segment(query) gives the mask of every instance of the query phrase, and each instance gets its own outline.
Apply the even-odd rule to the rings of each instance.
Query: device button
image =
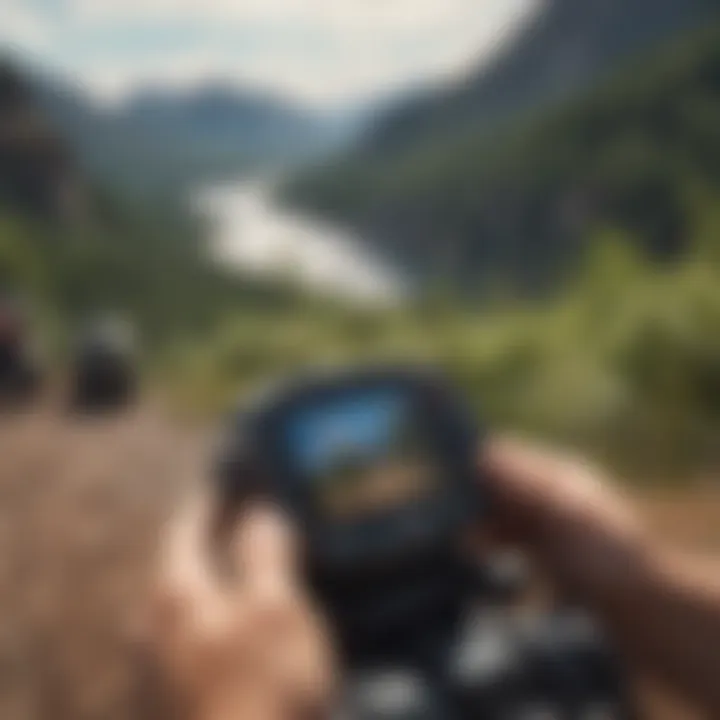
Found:
[[[349,716],[356,720],[439,720],[443,715],[437,700],[423,675],[419,672],[410,668],[387,668],[385,669],[360,672],[352,681],[348,699],[350,709]]]

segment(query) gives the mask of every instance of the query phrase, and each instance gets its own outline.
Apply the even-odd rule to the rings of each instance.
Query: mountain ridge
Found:
[[[550,290],[571,273],[596,232],[616,225],[637,248],[660,260],[672,259],[689,249],[694,227],[711,205],[696,206],[698,195],[712,195],[720,185],[720,25],[720,21],[676,40],[625,67],[603,84],[543,113],[517,118],[496,136],[477,130],[445,138],[414,152],[399,156],[357,153],[335,164],[298,177],[285,188],[289,201],[358,229],[362,236],[427,277],[440,277],[481,288],[501,278],[521,290]]]
[[[74,150],[83,169],[93,178],[138,194],[160,190],[171,192],[205,182],[239,176],[283,163],[299,163],[343,143],[342,134],[322,117],[271,95],[217,82],[205,88],[176,91],[141,88],[122,102],[111,107],[97,106],[81,88],[63,79],[33,72],[32,83],[38,106],[64,139]]]
[[[364,149],[371,152],[393,153],[432,139],[433,134],[457,132],[469,128],[488,130],[508,116],[559,103],[598,80],[620,62],[645,51],[653,45],[699,25],[714,13],[720,12],[720,3],[714,0],[548,0],[495,56],[449,88],[422,93],[413,100],[391,111],[378,121]]]

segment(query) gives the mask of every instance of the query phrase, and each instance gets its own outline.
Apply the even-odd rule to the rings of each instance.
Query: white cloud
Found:
[[[101,23],[121,21],[146,22],[184,19],[204,23],[220,22],[227,23],[301,22],[336,29],[346,28],[356,31],[366,29],[377,31],[390,29],[400,32],[411,30],[436,28],[463,18],[496,15],[498,10],[518,4],[512,0],[69,0],[69,9],[78,20],[89,23]]]
[[[33,51],[46,47],[50,37],[52,29],[51,24],[48,19],[21,0],[0,0],[0,44],[21,47]]]
[[[103,98],[115,99],[140,84],[192,85],[216,77],[242,85],[261,87],[288,94],[304,101],[321,104],[354,100],[456,72],[489,52],[539,0],[66,0],[63,18],[64,50],[51,60],[57,65],[68,69]],[[132,39],[139,30],[145,38],[157,32],[167,39],[178,27],[186,38],[190,28],[192,47],[169,45],[163,52],[155,51],[134,54],[120,43],[114,53],[101,49],[99,56],[73,56],[73,48],[101,33]],[[12,31],[30,38],[32,23],[22,17],[19,4],[28,0],[0,0],[0,5],[13,2],[15,19]],[[39,34],[33,42],[40,41],[42,28],[34,23]]]

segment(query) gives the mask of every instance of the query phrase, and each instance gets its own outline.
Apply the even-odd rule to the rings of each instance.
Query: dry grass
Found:
[[[137,648],[156,534],[180,490],[191,481],[203,453],[200,433],[181,429],[163,420],[161,413],[146,409],[120,419],[92,423],[75,420],[60,421],[52,410],[11,420],[0,419],[0,638],[0,718],[7,720],[134,720],[147,716],[159,720]],[[659,495],[641,500],[654,525],[686,546],[720,550],[720,492],[705,491],[698,495]]]

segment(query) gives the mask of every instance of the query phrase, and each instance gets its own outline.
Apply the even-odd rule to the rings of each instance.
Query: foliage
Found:
[[[238,394],[274,376],[321,362],[338,363],[362,360],[428,360],[439,363],[470,397],[480,413],[494,426],[522,430],[567,443],[604,458],[634,476],[671,477],[714,469],[720,461],[720,333],[720,268],[699,253],[673,269],[655,269],[619,231],[607,230],[594,240],[584,270],[560,297],[544,304],[476,312],[441,302],[387,312],[348,310],[306,302],[281,311],[240,313],[201,342],[180,351],[165,380],[179,402],[196,411],[226,408]]]
[[[69,337],[75,328],[96,316],[108,313],[125,316],[135,323],[149,358],[180,338],[189,336],[248,303],[261,302],[269,306],[290,301],[285,290],[247,278],[232,275],[209,260],[203,224],[177,203],[155,204],[152,209],[114,194],[96,203],[99,211],[87,222],[63,227],[0,211],[0,288],[12,288],[33,302],[40,317],[53,325],[61,339]]]

